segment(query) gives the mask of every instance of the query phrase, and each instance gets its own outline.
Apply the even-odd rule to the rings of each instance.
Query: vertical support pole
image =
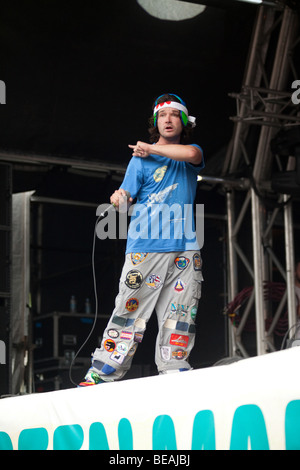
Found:
[[[59,356],[59,314],[56,312],[54,312],[53,317],[53,356],[56,358],[60,357]]]
[[[0,166],[0,258],[0,349],[0,396],[12,393],[12,325],[11,311],[12,291],[11,283],[12,247],[12,169],[11,165],[1,163]]]
[[[264,306],[263,284],[264,260],[261,237],[262,232],[261,207],[259,199],[252,188],[251,190],[252,210],[252,224],[253,246],[254,287],[255,297],[256,334],[257,350],[257,355],[261,355],[266,353],[265,329]]]
[[[228,283],[229,301],[232,301],[236,295],[238,291],[237,270],[237,262],[236,253],[234,247],[234,190],[232,189],[226,192],[227,212],[227,222],[228,244]],[[228,320],[229,346],[229,352],[230,356],[236,355],[236,343],[234,331],[234,328],[229,318]]]
[[[288,320],[289,332],[290,338],[295,333],[295,329],[291,327],[296,324],[296,310],[295,287],[295,271],[294,267],[295,263],[294,252],[293,221],[292,214],[292,205],[291,201],[284,206],[284,223],[285,245],[286,268],[287,290]],[[284,201],[286,202],[289,196],[284,195]]]
[[[42,262],[43,254],[42,256],[43,236],[43,216],[44,208],[42,203],[38,203],[37,214],[37,247],[38,245],[37,252],[37,289],[35,294],[36,296],[36,308],[37,314],[41,314],[42,310],[41,286],[42,278]]]

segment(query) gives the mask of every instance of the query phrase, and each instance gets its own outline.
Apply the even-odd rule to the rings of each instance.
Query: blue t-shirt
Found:
[[[199,165],[195,166],[187,162],[178,161],[165,157],[152,154],[145,158],[132,157],[127,168],[124,179],[120,187],[129,192],[132,198],[137,202],[131,206],[129,212],[131,216],[127,239],[126,253],[137,252],[165,252],[195,250],[199,249],[195,231],[194,216],[194,211],[193,207],[197,184],[197,175],[204,166],[203,158]]]

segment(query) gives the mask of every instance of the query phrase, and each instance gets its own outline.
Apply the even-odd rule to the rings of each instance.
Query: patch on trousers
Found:
[[[145,260],[146,256],[147,258],[148,253],[131,253],[130,257],[133,265],[136,265],[140,263]]]
[[[164,327],[170,329],[174,330],[176,327],[177,321],[169,318],[169,319],[166,320],[164,324]]]
[[[138,308],[139,304],[139,303],[138,299],[134,298],[130,298],[126,303],[125,307],[127,310],[131,312],[136,310]]]
[[[127,319],[123,317],[115,315],[114,315],[112,319],[112,322],[122,327],[128,327],[132,325],[135,321],[135,319]]]
[[[127,319],[116,315],[114,317],[113,315],[112,322],[118,325],[123,327],[124,325],[125,327]]]
[[[141,272],[137,270],[130,270],[126,275],[125,283],[127,286],[128,287],[132,289],[136,289],[140,287],[143,281],[143,277]]]
[[[146,327],[146,321],[142,318],[138,318],[134,320],[134,324],[136,328],[145,329]]]
[[[178,360],[181,360],[187,357],[187,352],[181,349],[178,349],[172,352],[172,358],[174,358]]]
[[[166,172],[168,168],[166,164],[165,166],[164,166],[157,168],[153,175],[153,180],[154,178],[155,182],[159,182],[163,179]]]
[[[181,293],[185,288],[186,284],[179,278],[178,278],[175,283],[174,289],[177,293]]]
[[[141,343],[143,339],[143,334],[141,333],[135,333],[134,338],[134,342]]]
[[[171,347],[167,346],[161,346],[161,358],[166,361],[169,361],[171,358]]]
[[[119,353],[123,355],[126,355],[128,352],[128,344],[125,343],[125,342],[121,342],[117,344],[117,348],[116,348]]]
[[[189,329],[189,324],[187,322],[183,322],[177,321],[176,326],[176,330],[182,331],[186,331],[186,333]]]
[[[151,274],[146,278],[145,283],[149,288],[154,289],[154,290],[159,288],[160,286],[161,288],[162,282],[160,276],[155,274]]]
[[[113,329],[109,329],[107,332],[107,333],[110,338],[114,338],[114,339],[118,338],[119,334],[117,330]]]
[[[182,256],[178,257],[177,257],[174,262],[177,268],[181,270],[187,269],[186,268],[190,262],[190,259],[186,257]]]
[[[133,333],[128,331],[122,331],[120,337],[120,339],[129,340],[132,338]]]
[[[109,375],[115,372],[117,370],[111,366],[107,364],[104,364],[104,365],[101,370],[104,374]]]
[[[191,315],[192,320],[195,320],[197,314],[198,308],[195,306],[194,305],[191,309],[190,315]]]
[[[114,351],[116,347],[116,343],[112,339],[108,339],[104,341],[104,347],[106,351],[110,352]]]
[[[125,358],[125,356],[116,350],[110,355],[110,359],[119,364],[122,364]]]
[[[193,256],[193,262],[194,270],[197,271],[201,271],[202,267],[202,262],[201,257],[199,253],[195,253]]]
[[[180,346],[186,348],[188,345],[189,337],[184,335],[175,334],[171,334],[170,340],[170,344],[173,345]]]

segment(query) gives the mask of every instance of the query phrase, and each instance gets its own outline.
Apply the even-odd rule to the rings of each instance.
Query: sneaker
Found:
[[[89,370],[86,375],[84,379],[79,385],[79,387],[82,387],[95,385],[99,384],[104,383],[104,382],[98,374],[92,370]]]

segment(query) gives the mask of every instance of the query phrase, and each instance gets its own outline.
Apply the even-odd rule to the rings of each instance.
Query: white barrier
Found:
[[[167,375],[127,380],[79,389],[72,389],[0,399],[0,449],[95,449],[118,450],[180,450],[184,451],[204,449],[211,450],[260,449],[280,450],[285,449],[300,449],[300,347],[294,348],[244,360],[231,364]]]

